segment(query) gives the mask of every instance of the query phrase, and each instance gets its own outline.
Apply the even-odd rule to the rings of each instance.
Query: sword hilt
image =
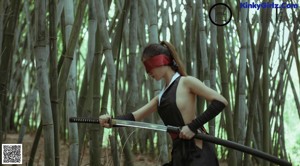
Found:
[[[84,117],[70,117],[69,120],[69,122],[74,123],[95,123],[99,124],[99,120],[98,118]]]

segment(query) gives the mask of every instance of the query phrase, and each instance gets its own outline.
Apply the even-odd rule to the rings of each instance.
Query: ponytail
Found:
[[[179,57],[179,56],[176,50],[175,51],[175,47],[172,44],[165,41],[161,41],[160,44],[168,49],[170,53],[172,58],[175,62],[178,67],[178,73],[179,71],[180,75],[185,76],[187,76],[187,73],[186,72],[183,64]]]

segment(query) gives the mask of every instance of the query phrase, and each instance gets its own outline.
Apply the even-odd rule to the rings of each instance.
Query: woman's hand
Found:
[[[195,133],[194,132],[190,130],[188,126],[183,126],[179,135],[179,138],[184,139],[192,139],[195,135]]]
[[[105,115],[101,115],[99,118],[99,122],[102,127],[111,128],[112,127],[109,121],[110,121],[111,117],[110,115],[106,114]]]

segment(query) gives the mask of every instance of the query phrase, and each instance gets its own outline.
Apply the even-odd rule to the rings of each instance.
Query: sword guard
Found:
[[[112,127],[125,127],[120,125],[115,124],[118,123],[115,121],[119,119],[110,118],[108,121],[108,122],[111,128]]]
[[[108,120],[108,122],[111,127],[120,127],[118,126],[117,126],[115,120],[111,118]]]

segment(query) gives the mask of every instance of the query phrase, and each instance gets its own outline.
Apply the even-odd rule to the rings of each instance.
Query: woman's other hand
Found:
[[[111,128],[112,127],[110,123],[111,117],[110,115],[106,114],[105,115],[101,115],[99,118],[99,122],[102,127]]]
[[[194,132],[190,130],[188,126],[183,126],[179,135],[179,138],[184,139],[192,139],[195,135],[195,133]]]

